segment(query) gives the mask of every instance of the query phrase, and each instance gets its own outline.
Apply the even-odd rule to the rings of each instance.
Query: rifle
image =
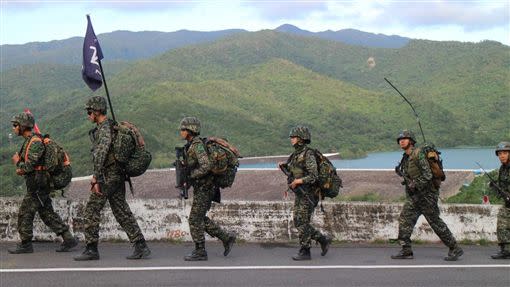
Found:
[[[189,171],[187,165],[187,161],[184,149],[184,147],[175,147],[176,155],[176,159],[174,163],[176,174],[176,188],[180,189],[180,197],[188,200],[189,178]]]
[[[413,180],[406,176],[405,175],[403,172],[402,167],[402,162],[401,160],[395,168],[395,172],[398,176],[403,178],[404,181],[401,182],[401,184],[406,186],[409,188],[410,192],[412,192],[416,191],[416,187],[414,185]]]
[[[396,87],[386,78],[384,78],[385,81],[398,92],[399,95],[408,103],[411,108],[412,109],[417,121],[423,138],[423,141],[425,144],[426,140],[424,134],[419,117],[415,109],[411,103]]]
[[[490,181],[492,189],[496,191],[501,197],[505,202],[508,205],[510,205],[510,194],[507,192],[501,189],[497,183],[478,162],[475,162],[480,168]]]
[[[289,190],[290,190],[296,194],[300,194],[304,196],[310,203],[313,207],[315,205],[311,199],[309,197],[307,193],[303,190],[302,186],[299,186],[294,189],[292,189],[291,190],[290,185],[294,180],[295,179],[288,167],[288,164],[282,164],[281,166],[280,164],[280,169],[287,177],[287,182]]]

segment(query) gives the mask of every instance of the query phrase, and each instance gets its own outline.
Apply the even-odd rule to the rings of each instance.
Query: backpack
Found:
[[[201,139],[212,162],[213,167],[211,171],[214,177],[214,182],[218,187],[223,188],[231,187],[235,179],[239,162],[238,158],[241,157],[238,149],[231,144],[225,139],[214,137],[209,137],[207,138],[201,138]]]
[[[315,156],[318,168],[318,187],[320,188],[321,198],[323,199],[326,197],[333,198],[338,196],[341,187],[343,187],[341,178],[339,176],[334,166],[329,159],[325,156],[319,151],[315,149],[311,149]]]
[[[431,170],[433,176],[432,181],[435,188],[439,188],[442,181],[445,181],[446,177],[443,167],[441,155],[441,152],[438,151],[433,144],[424,144],[424,146],[415,149],[411,156],[414,158],[418,157],[419,153],[423,152],[426,158]]]
[[[54,190],[60,190],[68,186],[72,178],[72,171],[70,158],[60,144],[51,139],[49,134],[41,135],[37,133],[37,137],[32,137],[32,138],[27,147],[24,157],[26,162],[28,159],[28,153],[30,146],[34,141],[39,140],[43,142],[45,149],[42,162],[43,162],[43,169],[48,171],[50,178],[50,184]]]
[[[123,166],[125,172],[128,177],[134,177],[142,175],[148,168],[152,159],[150,152],[145,149],[145,142],[138,128],[132,123],[125,121],[121,121],[120,123],[116,123],[113,127],[113,134],[114,132],[112,147],[114,159]]]

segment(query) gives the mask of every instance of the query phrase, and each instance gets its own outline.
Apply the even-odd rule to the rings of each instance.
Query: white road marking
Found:
[[[310,270],[333,269],[457,269],[496,268],[506,268],[510,269],[510,265],[500,264],[480,264],[478,265],[328,265],[308,266],[304,265],[298,266],[164,266],[142,267],[95,267],[73,268],[30,268],[8,269],[0,269],[0,273],[23,273],[46,272],[98,272],[121,271],[203,271],[226,270]]]

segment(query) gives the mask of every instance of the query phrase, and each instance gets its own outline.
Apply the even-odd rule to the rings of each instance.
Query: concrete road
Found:
[[[189,243],[176,244],[161,242],[151,242],[152,255],[151,259],[130,261],[123,258],[133,250],[128,243],[100,243],[101,260],[88,262],[75,262],[71,258],[81,253],[81,249],[68,253],[55,253],[56,243],[34,243],[35,253],[31,254],[15,255],[8,254],[7,248],[13,247],[15,243],[0,243],[0,287],[32,286],[36,287],[81,286],[435,286],[510,286],[510,260],[493,260],[488,256],[496,250],[497,246],[463,246],[465,254],[458,262],[444,262],[443,258],[447,252],[447,248],[441,245],[419,245],[415,247],[415,260],[393,260],[388,257],[399,249],[394,245],[361,245],[345,244],[335,245],[325,257],[320,257],[320,248],[316,247],[312,249],[313,260],[306,262],[295,262],[290,257],[298,250],[296,245],[244,244],[236,245],[228,257],[222,256],[223,246],[217,242],[208,243],[209,262],[185,262],[181,258],[194,247]]]

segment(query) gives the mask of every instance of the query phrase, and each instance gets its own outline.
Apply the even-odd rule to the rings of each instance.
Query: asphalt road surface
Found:
[[[251,244],[245,243],[236,245],[228,257],[222,256],[223,248],[221,244],[213,242],[207,244],[209,261],[203,262],[185,262],[181,258],[193,249],[193,245],[188,243],[149,242],[152,253],[151,259],[143,260],[126,260],[125,256],[129,255],[132,250],[128,243],[100,243],[101,261],[75,262],[71,258],[81,253],[83,247],[69,253],[55,253],[56,243],[34,243],[35,252],[31,254],[15,255],[8,254],[7,249],[13,247],[15,243],[0,243],[0,287],[87,286],[265,286],[475,286],[510,286],[510,260],[492,260],[489,256],[497,250],[497,246],[463,246],[465,254],[458,262],[447,262],[442,259],[447,254],[447,248],[441,245],[417,245],[414,250],[415,260],[392,260],[389,256],[400,249],[395,245],[366,245],[342,244],[333,246],[325,257],[320,257],[320,247],[314,246],[312,250],[312,261],[302,262],[294,262],[290,257],[298,250],[296,245]]]

